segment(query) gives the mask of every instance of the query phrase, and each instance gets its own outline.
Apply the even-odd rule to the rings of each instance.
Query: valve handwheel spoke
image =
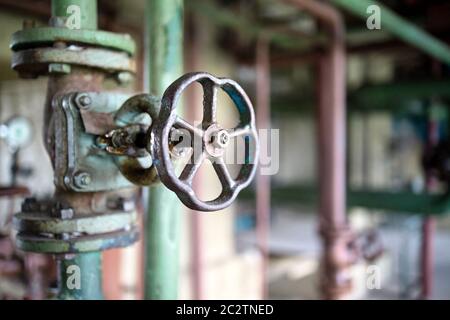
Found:
[[[217,174],[222,185],[227,189],[224,190],[232,190],[233,186],[235,185],[235,181],[232,177],[226,165],[223,157],[219,157],[213,161],[213,167]]]
[[[248,135],[249,134],[251,133],[251,128],[248,126],[244,126],[246,127],[240,127],[233,129],[232,129],[228,131],[229,133],[230,138],[231,138]]]
[[[207,73],[197,72],[184,75],[171,84],[164,93],[161,103],[161,109],[158,120],[152,128],[152,134],[151,153],[160,179],[166,187],[175,192],[180,200],[191,209],[202,211],[214,211],[226,208],[234,201],[240,191],[249,185],[256,171],[258,155],[258,140],[256,132],[254,111],[250,101],[242,88],[233,80],[222,78],[217,78]],[[201,83],[203,90],[203,116],[201,128],[196,127],[178,116],[175,111],[181,94],[193,82]],[[203,201],[198,198],[193,189],[193,180],[203,161],[210,160],[222,186],[221,193],[215,200]],[[189,163],[185,165],[180,175],[176,175],[170,156],[169,144],[170,140],[170,132],[173,127],[180,130],[187,130],[191,136],[190,145],[192,152]],[[239,112],[240,122],[236,129],[223,129],[217,121],[217,94],[219,89],[224,90],[231,98]],[[239,137],[245,137],[245,150],[246,160],[235,179],[232,176],[225,161],[224,153],[231,139]]]
[[[198,170],[201,166],[203,162],[206,158],[206,153],[204,152],[196,152],[195,148],[193,148],[191,157],[190,161],[184,168],[179,178],[190,186],[192,186],[192,182],[195,175]]]
[[[187,122],[183,119],[177,116],[174,126],[175,127],[179,129],[183,129],[188,131],[192,134],[196,135],[196,136],[201,138],[202,137],[204,133],[202,129],[196,127]]]
[[[217,108],[217,89],[218,89],[217,85],[213,82],[207,80],[201,82],[203,87],[204,92],[203,107],[203,117],[202,124],[203,130],[206,130],[211,124],[216,123],[217,114],[216,116]]]

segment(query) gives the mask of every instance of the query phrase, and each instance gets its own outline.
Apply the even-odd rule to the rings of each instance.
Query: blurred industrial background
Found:
[[[268,132],[258,131],[262,142],[268,135],[270,144],[261,144],[260,168],[253,183],[241,193],[230,208],[210,213],[196,212],[181,206],[179,261],[167,262],[179,273],[178,299],[450,299],[450,202],[450,115],[449,111],[450,83],[450,2],[443,0],[326,0],[184,0],[183,17],[183,72],[202,71],[236,80],[247,92],[254,105],[258,129],[275,129]],[[46,299],[57,291],[56,263],[51,255],[25,252],[15,248],[12,215],[21,210],[21,203],[26,196],[51,197],[54,191],[53,169],[43,142],[44,113],[48,81],[46,76],[30,79],[12,69],[11,35],[20,29],[47,25],[52,12],[50,0],[0,1],[0,299]],[[102,251],[103,293],[106,299],[143,299],[146,291],[145,268],[145,225],[148,196],[145,186],[135,199],[141,230],[141,239],[131,246]],[[148,63],[146,24],[152,24],[148,9],[152,0],[98,0],[98,29],[130,34],[136,42],[136,75],[131,87],[121,91],[132,93],[149,92],[145,71]],[[217,194],[220,186],[211,167],[204,167],[194,182],[197,191],[208,199]],[[191,88],[184,102],[183,114],[187,120],[201,120],[202,104],[199,88]],[[233,124],[237,119],[223,93],[218,95],[219,117]],[[157,251],[151,258],[163,257],[167,251]],[[181,1],[160,1],[164,7]],[[260,175],[263,167],[271,174]],[[178,76],[166,80],[170,85]],[[378,7],[380,26],[376,25]]]

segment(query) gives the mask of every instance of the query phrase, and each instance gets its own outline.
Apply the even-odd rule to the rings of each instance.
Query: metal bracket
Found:
[[[129,96],[116,93],[101,93],[85,92],[68,94],[61,97],[55,97],[53,101],[54,112],[55,148],[55,185],[60,188],[80,192],[91,192],[111,190],[134,187],[118,170],[114,157],[97,144],[97,137],[108,132],[116,127],[114,120],[114,114]]]

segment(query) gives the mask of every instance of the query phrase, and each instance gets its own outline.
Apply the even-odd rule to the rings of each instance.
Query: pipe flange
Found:
[[[41,253],[52,254],[81,253],[97,251],[101,251],[114,248],[126,247],[137,241],[139,237],[139,233],[136,227],[132,229],[124,231],[119,231],[103,235],[79,235],[73,234],[61,239],[39,236],[30,235],[19,233],[16,238],[16,246],[23,251]]]
[[[23,204],[21,212],[15,215],[13,221],[14,228],[18,231],[16,239],[16,244],[19,249],[26,251],[44,253],[77,253],[103,250],[130,245],[138,239],[137,220],[137,214],[134,208],[134,204],[131,200],[119,199],[122,204],[114,206],[116,208],[107,214],[77,215],[74,209],[62,203],[49,200],[37,200],[33,198],[27,198]]]
[[[32,77],[54,73],[71,73],[71,66],[81,66],[100,69],[112,74],[116,74],[118,80],[122,82],[125,72],[131,79],[136,71],[135,61],[126,53],[97,48],[90,48],[75,46],[70,46],[65,48],[37,48],[18,51],[13,53],[12,62],[11,67],[21,74],[26,74]]]
[[[15,32],[12,36],[10,47],[13,51],[18,51],[26,49],[49,46],[47,47],[51,47],[58,42],[63,42],[67,44],[72,44],[97,47],[108,48],[117,51],[124,52],[131,56],[135,55],[136,47],[135,42],[129,34],[121,34],[98,30],[91,30],[83,29],[77,30],[60,27],[39,27],[37,28],[28,28]]]

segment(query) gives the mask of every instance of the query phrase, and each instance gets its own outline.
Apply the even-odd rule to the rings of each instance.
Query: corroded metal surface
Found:
[[[131,183],[121,175],[117,168],[116,160],[98,143],[96,134],[91,134],[85,130],[94,127],[95,133],[105,133],[116,127],[114,120],[114,109],[105,104],[104,108],[98,107],[92,111],[77,104],[79,93],[66,94],[59,98],[54,98],[53,108],[54,128],[56,133],[54,150],[59,156],[55,158],[55,169],[57,174],[54,181],[59,188],[81,192],[88,192],[110,190],[133,187]],[[94,101],[100,95],[84,95]],[[84,123],[84,119],[89,119],[87,127]],[[116,110],[121,106],[116,104]]]
[[[135,190],[127,180],[121,176],[110,154],[96,145],[96,136],[115,128],[112,114],[89,110],[92,97],[73,93],[102,92],[105,79],[113,75],[119,84],[129,84],[135,71],[134,60],[135,44],[129,35],[121,35],[97,30],[97,11],[96,1],[86,0],[53,0],[50,27],[40,28],[25,24],[25,29],[14,34],[10,45],[14,52],[13,65],[21,77],[35,77],[42,74],[49,74],[44,120],[44,142],[54,169],[56,190],[51,201],[28,200],[23,204],[22,212],[15,217],[15,224],[19,231],[16,238],[16,246],[25,251],[59,254],[59,292],[58,297],[63,299],[82,298],[101,298],[101,255],[97,251],[130,245],[138,239],[138,233],[135,223],[134,203],[132,195]],[[84,288],[80,291],[70,291],[66,284],[68,268],[77,264],[83,271],[80,276]],[[80,28],[72,29],[66,28],[71,5],[80,8],[81,20]],[[104,103],[105,109],[110,108],[112,104]]]
[[[21,213],[16,214],[14,218],[14,227],[18,232],[16,244],[21,250],[45,253],[75,253],[91,251],[96,251],[125,246],[136,241],[138,235],[136,226],[137,220],[133,199],[126,199],[110,194],[93,193],[89,195],[83,194],[79,196],[69,193],[65,196],[58,195],[66,202],[60,202],[56,200],[37,200],[33,198],[26,199],[22,206]],[[109,214],[104,214],[107,210]]]
[[[162,99],[161,110],[158,120],[152,131],[152,155],[160,178],[164,185],[176,193],[179,199],[191,209],[203,211],[216,211],[228,207],[234,200],[240,191],[249,185],[255,173],[258,159],[258,144],[253,107],[248,97],[241,87],[233,80],[222,78],[217,78],[207,73],[197,72],[184,75],[170,85],[165,92]],[[176,114],[178,101],[183,91],[194,82],[200,83],[204,91],[204,108],[202,126],[198,128],[186,122]],[[216,199],[209,201],[201,201],[195,193],[192,187],[193,178],[203,162],[206,158],[211,161],[222,185],[222,192]],[[173,127],[190,132],[191,138],[191,146],[193,150],[190,162],[185,167],[180,176],[176,176],[174,167],[170,158],[169,141],[169,133]],[[218,89],[223,89],[231,98],[239,112],[240,120],[238,127],[225,130],[218,125],[216,115],[216,98]],[[230,138],[245,137],[245,160],[236,178],[232,177],[227,166],[222,152],[227,146]]]
[[[141,151],[143,151],[140,157],[128,157],[130,156],[114,157],[120,171],[125,177],[129,181],[137,185],[146,186],[159,182],[159,178],[155,168],[152,162],[151,156],[147,149],[150,141],[150,131],[149,129],[158,116],[160,108],[160,99],[154,96],[146,94],[141,94],[128,99],[121,107],[114,116],[114,120],[116,124],[122,127],[139,124],[141,128],[146,128],[146,133],[141,142]],[[149,162],[148,166],[143,165],[143,161]],[[135,146],[135,139],[132,139]]]
[[[135,212],[127,213],[113,213],[106,215],[96,215],[80,217],[72,219],[60,219],[53,217],[46,216],[39,212],[34,213],[30,212],[16,214],[13,221],[16,230],[20,232],[35,233],[61,234],[66,233],[73,233],[78,232],[88,234],[106,233],[115,231],[136,223],[137,218]]]

